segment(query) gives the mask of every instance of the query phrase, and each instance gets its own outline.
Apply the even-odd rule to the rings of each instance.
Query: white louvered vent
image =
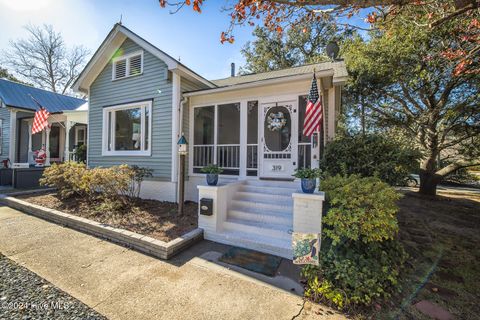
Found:
[[[129,71],[129,76],[141,74],[142,72],[142,55],[134,55],[136,56],[132,56],[129,60],[130,64]]]
[[[125,59],[123,60],[119,60],[114,63],[114,79],[119,79],[124,77],[128,74],[126,73],[127,69],[127,60]]]
[[[122,79],[127,77],[139,75],[143,73],[143,51],[138,51],[133,53],[116,58],[113,61],[112,80]]]

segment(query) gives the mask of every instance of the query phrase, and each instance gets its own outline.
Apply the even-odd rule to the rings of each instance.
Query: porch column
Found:
[[[16,145],[17,141],[16,137],[17,118],[17,111],[15,110],[11,110],[10,115],[10,129],[9,154],[9,158],[12,163],[16,162]]]
[[[28,121],[28,145],[27,158],[28,156],[27,162],[31,164],[34,163],[33,157],[32,136],[32,122],[30,121]]]
[[[65,120],[65,131],[66,129],[65,141],[64,160],[65,161],[70,161],[70,149],[69,151],[70,145],[69,146],[70,136],[70,132],[72,124],[72,122],[67,120],[66,122]]]
[[[335,133],[335,92],[336,88],[337,87],[333,86],[328,90],[328,117],[326,123],[328,123],[327,128],[327,142],[333,140]]]
[[[45,141],[46,157],[45,166],[49,166],[50,164],[50,153],[49,146],[50,148],[50,143],[49,138],[50,140],[50,134],[51,128],[47,125],[45,129]]]
[[[247,125],[248,117],[248,110],[247,101],[242,101],[240,104],[240,161],[239,166],[240,164],[239,177],[242,179],[246,178],[247,174],[247,133],[248,129]]]

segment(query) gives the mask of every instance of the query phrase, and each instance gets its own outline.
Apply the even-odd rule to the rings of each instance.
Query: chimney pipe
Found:
[[[233,61],[231,64],[231,77],[235,77],[235,64]]]

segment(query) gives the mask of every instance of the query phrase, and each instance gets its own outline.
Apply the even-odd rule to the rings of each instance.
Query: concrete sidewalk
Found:
[[[0,252],[11,259],[31,270],[110,319],[291,319],[299,313],[302,308],[303,301],[300,297],[265,284],[259,281],[213,263],[200,257],[202,252],[214,251],[216,244],[205,241],[172,260],[162,261],[82,233],[47,222],[6,207],[0,207]],[[296,319],[346,319],[344,316],[326,307],[306,303],[301,313]]]

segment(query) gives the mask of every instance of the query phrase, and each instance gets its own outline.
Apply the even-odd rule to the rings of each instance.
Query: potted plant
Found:
[[[303,192],[306,193],[310,193],[310,194],[314,192],[316,187],[316,179],[320,177],[321,175],[321,170],[317,168],[314,169],[310,168],[300,168],[295,171],[294,177],[302,179],[301,180],[301,187]]]
[[[206,180],[208,185],[213,186],[217,185],[218,181],[218,175],[224,171],[219,166],[214,164],[211,164],[201,169],[201,172],[206,173]]]

